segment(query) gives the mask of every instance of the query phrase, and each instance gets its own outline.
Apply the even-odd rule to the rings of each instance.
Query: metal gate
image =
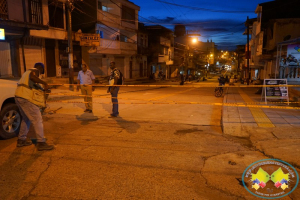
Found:
[[[10,44],[6,42],[0,42],[0,77],[8,77],[12,76],[12,70],[11,59],[10,48]]]

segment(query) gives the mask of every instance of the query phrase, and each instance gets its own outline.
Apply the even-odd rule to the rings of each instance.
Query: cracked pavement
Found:
[[[298,150],[299,134],[293,130],[286,130],[284,134],[278,128],[268,129],[247,127],[240,135],[223,133],[221,121],[222,117],[222,106],[192,105],[154,105],[120,104],[120,118],[108,118],[112,105],[106,104],[111,100],[107,98],[94,98],[95,103],[93,114],[83,113],[84,105],[76,103],[63,104],[58,102],[50,104],[50,110],[58,110],[52,114],[48,113],[43,116],[46,137],[48,142],[55,145],[55,150],[46,152],[39,152],[33,145],[28,147],[16,148],[16,138],[0,141],[0,199],[44,200],[49,199],[193,199],[238,199],[259,199],[249,193],[241,184],[242,173],[252,163],[258,160],[268,158],[277,158],[288,162],[293,165],[299,170],[299,161]],[[222,98],[214,98],[213,88],[206,88],[190,90],[186,88],[164,88],[149,90],[141,87],[138,92],[131,92],[132,88],[121,93],[120,97],[144,100],[162,97],[161,101],[175,100],[182,101],[222,102]],[[294,192],[281,199],[299,199],[300,192],[298,187]],[[97,95],[105,94],[105,90],[96,90]],[[138,100],[119,100],[123,102],[138,102]],[[34,133],[31,129],[29,136],[34,138]]]

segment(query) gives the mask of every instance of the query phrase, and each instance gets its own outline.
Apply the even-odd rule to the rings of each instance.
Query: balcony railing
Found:
[[[107,48],[114,49],[120,49],[120,41],[109,40],[105,39],[100,39],[100,48],[105,49],[109,49]]]
[[[168,55],[159,55],[158,58],[158,63],[166,63],[166,65],[171,65],[175,62],[174,61],[173,59],[170,60]]]
[[[98,21],[104,21],[115,24],[121,25],[121,17],[117,15],[110,13],[104,11],[98,10],[98,18],[97,16]]]
[[[171,46],[171,42],[168,38],[160,37],[160,44],[165,46],[169,46],[170,47]]]
[[[124,42],[120,42],[121,46],[121,50],[124,50],[137,51],[137,44],[133,43]]]
[[[100,53],[101,52],[107,53],[122,54],[126,54],[137,53],[137,44],[125,42],[123,42],[112,40],[102,39],[101,37],[100,42],[100,46],[97,47],[97,51]]]

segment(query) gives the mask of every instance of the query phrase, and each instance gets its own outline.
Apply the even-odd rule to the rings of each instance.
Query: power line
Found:
[[[237,11],[221,10],[217,10],[204,8],[196,7],[182,5],[173,3],[160,0],[153,0],[155,1],[171,5],[175,6],[182,7],[195,10],[200,10],[212,12],[230,13],[253,13],[253,11]]]
[[[113,33],[118,33],[121,37],[121,35],[126,37],[128,39],[134,42],[135,43],[137,43],[137,41],[132,39],[129,37],[125,35],[120,32],[117,31],[103,23],[100,23],[110,29],[111,29],[115,32]],[[117,23],[117,22],[111,19],[111,18],[107,16],[102,12],[98,11],[98,9],[93,7],[93,6],[88,3],[83,1],[84,4],[85,2],[85,4],[90,6],[91,7],[95,9],[103,15],[111,20],[112,22]],[[78,9],[79,8],[76,8],[77,10],[91,18],[94,19],[94,17],[88,14],[83,11]],[[110,32],[112,33],[111,30]],[[102,28],[104,28],[103,26]]]

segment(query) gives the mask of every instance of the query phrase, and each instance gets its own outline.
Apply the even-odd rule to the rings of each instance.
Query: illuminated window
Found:
[[[103,5],[102,6],[102,11],[108,12],[108,7]]]

